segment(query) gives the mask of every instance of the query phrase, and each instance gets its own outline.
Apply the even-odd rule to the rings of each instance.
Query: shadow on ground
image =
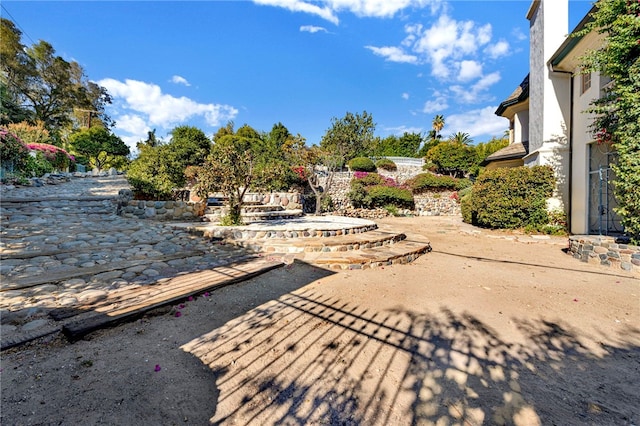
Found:
[[[524,343],[510,343],[500,339],[499,333],[468,314],[457,315],[445,308],[428,315],[403,309],[376,312],[309,290],[303,290],[267,303],[182,346],[183,350],[196,356],[213,371],[219,393],[215,414],[209,421],[218,424],[327,424],[338,425],[517,424],[636,424],[640,419],[636,379],[640,364],[640,347],[627,342],[638,342],[640,330],[628,327],[615,345],[601,346],[601,350],[589,349],[580,342],[575,331],[563,323],[513,320],[524,337]],[[613,372],[628,371],[626,382],[613,381],[608,375]],[[583,378],[585,370],[598,380]]]

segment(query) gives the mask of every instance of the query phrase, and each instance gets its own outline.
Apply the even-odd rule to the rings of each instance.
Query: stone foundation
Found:
[[[609,266],[622,269],[626,271],[635,271],[640,272],[640,247],[624,244],[616,243],[615,237],[601,236],[590,236],[578,235],[569,237],[570,253],[575,258],[585,262]]]

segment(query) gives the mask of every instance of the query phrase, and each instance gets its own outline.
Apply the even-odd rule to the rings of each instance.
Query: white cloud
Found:
[[[462,60],[459,65],[460,67],[458,75],[458,80],[463,81],[469,81],[474,79],[482,75],[482,65],[476,61],[472,60]]]
[[[449,88],[456,96],[459,101],[463,103],[477,103],[488,99],[486,93],[490,87],[500,81],[501,77],[499,72],[495,72],[482,77],[474,84],[470,86],[453,85]]]
[[[123,82],[109,78],[96,82],[101,86],[106,88],[114,101],[109,112],[116,122],[116,133],[124,139],[134,138],[133,147],[137,141],[146,138],[148,131],[152,128],[169,129],[199,117],[203,118],[208,125],[213,127],[232,119],[238,114],[238,110],[232,106],[212,103],[207,104],[199,103],[186,97],[175,97],[168,94],[164,94],[158,85],[135,80],[128,79]],[[128,135],[120,134],[122,131]]]
[[[328,32],[326,28],[318,26],[309,25],[305,25],[300,27],[300,31],[303,32],[315,33],[319,32],[323,32],[327,33]]]
[[[405,100],[408,100],[410,97],[409,93],[405,93],[407,92],[403,93],[402,93],[401,97]]]
[[[188,87],[192,85],[183,77],[178,75],[174,75],[170,81],[173,83],[178,84],[184,85]]]
[[[421,133],[423,129],[419,127],[409,127],[402,125],[403,126],[391,127],[385,127],[382,129],[383,131],[397,136],[401,136],[405,133],[417,133],[417,134]]]
[[[445,97],[439,97],[433,100],[426,101],[423,107],[422,112],[428,114],[445,110],[449,107],[449,106]]]
[[[432,14],[437,12],[445,2],[444,0],[322,0],[314,1],[310,0],[306,1],[302,0],[253,0],[256,4],[280,7],[295,12],[302,12],[318,16],[337,25],[340,21],[336,14],[343,11],[351,12],[357,16],[364,17],[389,18],[407,8],[424,8],[429,7]]]
[[[418,59],[416,56],[405,53],[401,48],[395,47],[384,47],[364,46],[378,56],[384,57],[386,61],[404,63],[417,63]]]
[[[336,25],[339,25],[339,19],[331,8],[327,6],[323,7],[300,0],[253,0],[255,4],[263,5],[281,7],[294,12],[300,12],[307,13],[318,16]]]
[[[519,41],[523,41],[528,40],[528,35],[523,32],[521,28],[517,27],[513,29],[511,33],[513,37],[514,38]]]
[[[508,42],[504,40],[501,40],[496,43],[489,45],[484,51],[488,56],[494,59],[507,55],[510,47]]]
[[[491,39],[492,28],[490,24],[479,26],[472,21],[457,21],[446,15],[442,15],[431,27],[425,28],[421,25],[409,25],[404,28],[407,35],[402,44],[406,46],[411,45],[413,51],[422,55],[432,65],[432,75],[442,79],[450,77],[451,71],[460,68],[459,62],[465,57],[475,55],[480,47],[487,44]]]
[[[488,106],[481,109],[472,110],[459,114],[455,114],[446,116],[446,123],[442,134],[451,134],[459,132],[468,133],[477,142],[482,142],[478,138],[482,136],[489,138],[494,136],[501,137],[508,128],[509,124],[507,120],[502,117],[498,117],[495,113],[497,106]]]

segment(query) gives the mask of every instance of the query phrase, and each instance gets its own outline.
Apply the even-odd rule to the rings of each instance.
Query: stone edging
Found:
[[[569,237],[569,250],[573,257],[582,261],[607,266],[616,267],[628,271],[640,271],[640,247],[626,244],[616,243],[615,237],[603,236],[597,236],[578,235]]]

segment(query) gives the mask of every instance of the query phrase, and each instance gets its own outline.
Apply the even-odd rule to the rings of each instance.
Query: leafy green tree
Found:
[[[448,141],[438,144],[428,152],[425,158],[435,166],[435,171],[442,174],[447,174],[452,177],[462,177],[472,171],[474,166],[477,162],[477,155],[474,148],[460,143]]]
[[[481,161],[488,157],[488,156],[509,145],[509,141],[508,137],[498,138],[493,137],[493,138],[486,142],[478,143],[475,147],[478,159]]]
[[[348,112],[342,119],[333,118],[331,127],[327,130],[320,143],[320,147],[327,152],[332,152],[342,158],[342,164],[351,159],[358,156],[367,156],[374,138],[375,125],[372,115],[365,111],[361,114]]]
[[[400,137],[393,135],[389,136],[383,139],[375,138],[372,146],[370,155],[376,157],[390,156],[407,157],[416,157],[422,141],[422,136],[417,133],[410,133],[406,132]]]
[[[605,40],[601,48],[587,53],[582,59],[584,73],[596,72],[611,78],[612,82],[603,89],[604,95],[593,102],[588,112],[595,115],[592,129],[598,143],[612,143],[618,153],[618,162],[612,166],[616,172],[615,191],[619,205],[616,210],[627,233],[636,244],[640,244],[640,165],[640,3],[636,0],[599,0],[596,4],[597,8],[592,16],[592,21],[587,24],[584,30],[575,35],[582,36],[592,31],[602,34]]]
[[[268,155],[269,151],[265,146],[265,142],[257,131],[246,124],[234,132],[231,121],[216,133],[212,150],[203,165],[199,167],[195,167],[193,172],[196,182],[193,188],[199,196],[203,198],[214,192],[222,192],[227,198],[229,209],[228,215],[223,218],[222,223],[228,225],[238,225],[243,224],[241,214],[245,193],[249,190],[271,189],[273,181],[281,181],[288,168],[283,167],[282,163]]]
[[[104,114],[104,106],[112,101],[105,89],[87,79],[81,66],[76,61],[68,62],[55,54],[55,50],[51,44],[42,40],[30,47],[24,46],[21,42],[21,33],[10,20],[2,18],[0,22],[1,37],[0,42],[0,93],[2,97],[2,108],[0,112],[3,122],[13,122],[41,120],[58,146],[62,143],[60,137],[63,128],[73,129],[79,127],[76,122],[78,115],[83,115],[85,111],[90,111],[104,126],[112,125],[111,119]]]
[[[74,151],[90,159],[91,164],[99,170],[100,170],[112,160],[119,156],[125,156],[129,155],[130,151],[129,147],[118,137],[105,128],[96,126],[88,129],[82,129],[74,133],[70,137],[70,143]]]

